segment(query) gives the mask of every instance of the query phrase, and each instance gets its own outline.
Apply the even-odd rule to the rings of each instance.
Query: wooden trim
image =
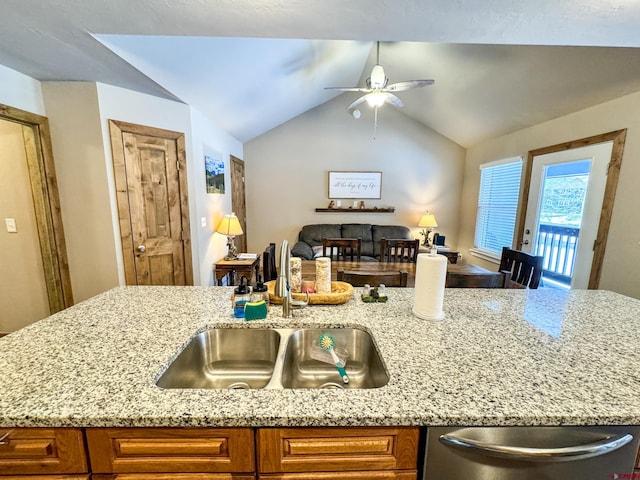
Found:
[[[597,289],[599,285],[610,224],[626,138],[627,129],[623,129],[606,133],[532,150],[528,152],[523,189],[520,205],[520,219],[517,232],[516,245],[520,245],[523,240],[533,162],[534,157],[607,142],[613,141],[611,160],[609,164],[603,201],[595,244],[592,266],[588,285],[588,289]]]
[[[48,119],[45,117],[0,104],[0,119],[21,124],[33,199],[48,298],[50,313],[54,313],[74,305],[64,231],[63,226]]]
[[[112,158],[121,242],[123,250],[123,257],[134,250],[134,245],[130,219],[128,190],[123,137],[123,133],[130,133],[174,140],[176,144],[176,152],[179,166],[178,173],[178,179],[180,191],[180,198],[181,218],[183,230],[183,253],[186,285],[193,285],[193,264],[191,248],[191,240],[186,153],[184,133],[135,124],[114,120],[108,120],[112,153]],[[134,259],[123,258],[126,285],[136,285],[137,282]]]

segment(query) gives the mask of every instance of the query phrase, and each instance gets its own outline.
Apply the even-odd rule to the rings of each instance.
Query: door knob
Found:
[[[144,253],[146,251],[146,247],[143,245],[139,245],[141,246],[138,246],[136,250],[140,253]]]

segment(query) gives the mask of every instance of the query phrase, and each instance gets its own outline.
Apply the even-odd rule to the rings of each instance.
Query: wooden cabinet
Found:
[[[359,480],[372,479],[383,480],[392,479],[413,480],[417,479],[417,458],[419,430],[413,427],[389,428],[374,427],[368,428],[343,427],[345,428],[287,428],[259,429],[257,433],[258,459],[258,470],[260,479],[328,480],[337,476],[335,472],[339,472],[339,478],[347,480]]]
[[[13,478],[37,478],[41,480],[76,479],[88,479],[88,465],[85,451],[83,434],[81,429],[69,428],[26,428],[0,429],[0,479],[5,480]]]
[[[99,480],[115,479],[122,480],[138,480],[151,477],[139,474],[152,473],[171,473],[171,475],[151,476],[164,480],[179,480],[191,478],[197,478],[201,480],[246,480],[255,478],[255,447],[253,429],[245,428],[87,428],[86,433],[89,455],[94,479]],[[187,475],[204,473],[220,475]]]
[[[340,427],[336,428],[168,428],[91,428],[83,429],[63,428],[32,428],[0,429],[0,438],[8,433],[0,443],[0,480],[89,480],[111,480],[257,480],[333,480],[338,476],[343,480],[417,480],[418,427],[387,428],[383,427]]]

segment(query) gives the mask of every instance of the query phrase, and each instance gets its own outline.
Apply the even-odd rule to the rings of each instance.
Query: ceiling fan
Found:
[[[393,93],[434,84],[434,80],[430,79],[414,80],[403,81],[395,83],[389,85],[384,69],[380,63],[379,59],[380,47],[380,41],[377,42],[376,63],[371,72],[370,76],[366,81],[367,87],[325,87],[325,89],[334,90],[360,92],[365,94],[348,105],[347,109],[356,119],[360,118],[360,111],[356,108],[362,103],[366,101],[368,105],[374,108],[374,139],[377,126],[377,109],[386,103],[399,108],[404,106],[404,102]]]

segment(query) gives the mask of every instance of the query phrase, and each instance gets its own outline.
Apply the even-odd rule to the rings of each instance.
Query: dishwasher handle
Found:
[[[595,442],[581,445],[553,448],[537,448],[492,444],[480,441],[460,437],[450,434],[444,434],[439,437],[440,442],[446,445],[470,450],[484,455],[515,460],[537,462],[558,462],[579,460],[606,454],[619,449],[633,440],[633,436],[628,433],[615,436],[609,436]]]

